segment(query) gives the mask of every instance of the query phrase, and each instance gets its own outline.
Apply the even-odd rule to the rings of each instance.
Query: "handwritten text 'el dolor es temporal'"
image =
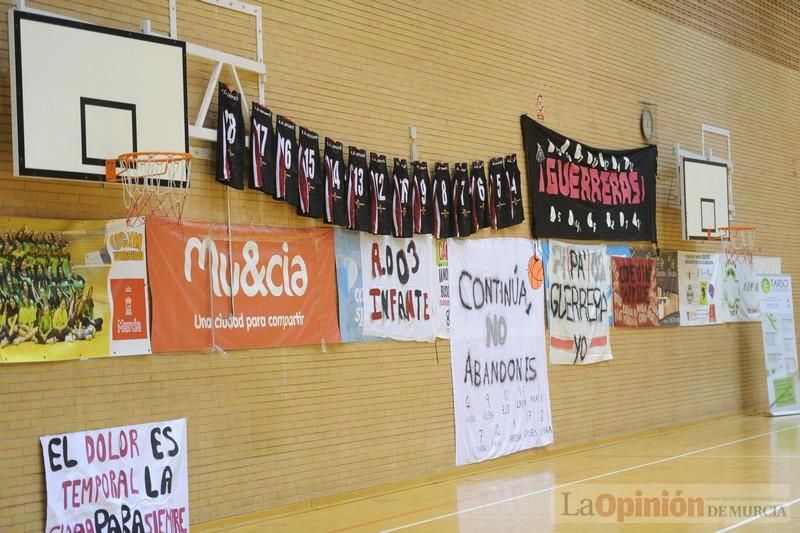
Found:
[[[188,530],[188,516],[185,506],[153,505],[146,511],[135,509],[121,502],[132,500],[160,502],[168,500],[174,489],[174,473],[168,461],[183,452],[171,425],[153,426],[148,435],[142,436],[136,428],[123,428],[86,433],[81,442],[67,435],[51,437],[46,444],[47,468],[53,473],[62,471],[60,504],[64,510],[78,516],[72,523],[52,526],[48,531],[52,533],[113,533],[120,532],[163,533],[184,532]],[[82,469],[90,465],[96,473],[88,475]],[[76,454],[72,447],[83,447],[83,454]]]

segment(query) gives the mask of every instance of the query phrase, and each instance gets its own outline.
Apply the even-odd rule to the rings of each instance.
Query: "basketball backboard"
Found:
[[[717,238],[722,236],[721,227],[729,226],[729,192],[728,165],[725,163],[685,157],[681,159],[681,170],[680,174],[683,233],[684,239],[698,239]]]
[[[186,77],[186,46],[183,42],[163,37],[115,29],[17,9],[9,17],[11,67],[14,174],[22,176],[70,178],[102,181],[105,175],[105,161],[126,152],[145,151],[189,152],[188,135]]]

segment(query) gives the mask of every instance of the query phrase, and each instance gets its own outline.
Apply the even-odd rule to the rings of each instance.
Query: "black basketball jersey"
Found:
[[[348,227],[347,195],[348,191],[347,184],[347,178],[343,155],[343,148],[342,144],[326,137],[325,142],[324,167],[324,221],[331,224]]]
[[[371,190],[370,201],[370,232],[379,235],[391,235],[393,227],[392,210],[391,211],[394,189],[391,177],[388,173],[387,165],[385,156],[372,152],[370,156],[370,186]]]
[[[434,220],[433,235],[437,238],[447,238],[452,236],[452,227],[454,216],[452,202],[452,188],[449,168],[449,164],[445,162],[437,162],[434,167],[433,190],[433,212]]]
[[[249,187],[267,193],[274,193],[274,182],[273,178],[275,171],[275,134],[273,124],[273,113],[267,108],[253,101],[251,111],[251,122],[250,139],[251,159],[252,163],[250,171]]]
[[[275,199],[284,199],[293,205],[298,205],[296,142],[296,126],[292,121],[278,114],[276,121],[276,134],[277,138],[275,184]]]
[[[520,171],[518,166],[516,154],[511,154],[506,156],[504,160],[507,185],[510,192],[511,208],[511,225],[521,224],[524,220],[524,215]]]
[[[454,223],[452,224],[453,232],[452,236],[457,237],[466,237],[473,233],[473,226],[471,186],[467,168],[467,162],[455,164],[452,183],[453,195],[452,206],[453,204]]]
[[[489,194],[489,190],[483,161],[473,161],[471,169],[471,191],[473,206],[472,212],[474,232],[491,226],[491,221],[488,198]]]
[[[315,218],[322,218],[324,207],[323,172],[320,163],[319,138],[317,132],[300,127],[298,147],[298,214]]]
[[[412,182],[408,173],[408,165],[406,160],[395,158],[394,163],[393,174],[394,192],[392,205],[393,223],[393,235],[396,237],[413,237],[413,206]]]
[[[350,145],[348,161],[348,178],[347,182],[348,190],[347,200],[348,226],[352,230],[370,231],[370,182],[367,164],[366,152]]]
[[[241,108],[241,96],[237,91],[229,89],[225,84],[219,82],[218,95],[217,159],[216,180],[241,191],[244,187],[245,163],[245,125]]]
[[[490,204],[490,211],[493,229],[502,229],[512,225],[511,212],[511,201],[510,190],[506,182],[503,158],[498,157],[490,159],[489,166]]]
[[[433,212],[432,199],[433,189],[426,162],[413,161],[413,195],[412,199],[413,223],[414,233],[421,234],[429,234],[433,232]]]

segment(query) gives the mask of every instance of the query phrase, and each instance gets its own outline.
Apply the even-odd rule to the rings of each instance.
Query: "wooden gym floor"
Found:
[[[466,469],[467,475],[456,475],[392,491],[361,494],[359,498],[290,514],[250,515],[194,526],[193,531],[274,532],[409,531],[441,532],[568,531],[762,531],[779,532],[800,531],[800,415],[791,417],[735,416],[546,454],[520,454],[512,461],[497,461]]]

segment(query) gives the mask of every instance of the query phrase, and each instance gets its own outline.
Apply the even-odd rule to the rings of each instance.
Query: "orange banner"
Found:
[[[152,300],[152,344],[154,352],[206,350],[215,347],[228,350],[339,342],[340,338],[337,319],[333,231],[327,228],[301,229],[232,226],[230,245],[225,224],[186,222],[179,226],[169,221],[149,218],[146,225],[148,248],[147,258]]]

